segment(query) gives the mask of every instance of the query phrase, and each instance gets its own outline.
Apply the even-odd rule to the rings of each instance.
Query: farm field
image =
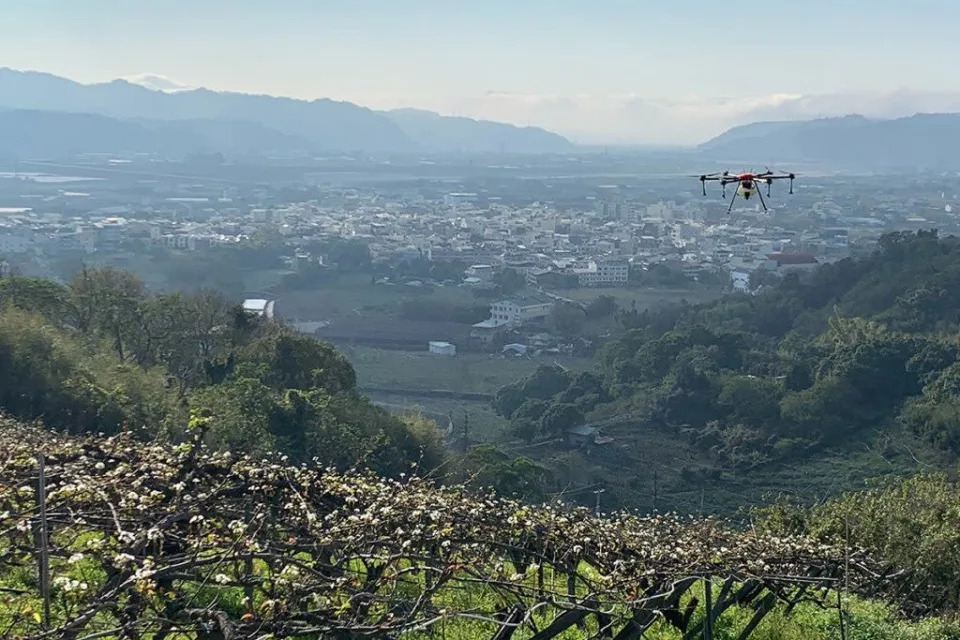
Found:
[[[702,286],[692,286],[688,288],[589,288],[556,291],[552,293],[574,301],[588,303],[603,295],[612,296],[621,308],[631,309],[635,303],[638,310],[653,308],[664,305],[679,303],[685,300],[691,304],[709,301],[720,297],[723,292],[716,289]]]
[[[381,388],[421,390],[442,390],[460,392],[494,394],[501,387],[528,375],[541,365],[556,363],[575,371],[586,371],[594,365],[590,358],[559,357],[527,358],[506,357],[496,354],[461,353],[454,357],[435,356],[425,351],[402,351],[360,346],[352,347],[337,345],[357,370],[358,385]]]
[[[368,274],[343,275],[338,281],[318,289],[299,291],[284,292],[278,295],[278,312],[284,317],[305,320],[328,320],[390,316],[396,316],[402,303],[409,300],[442,301],[451,304],[471,305],[489,303],[475,297],[470,289],[458,287],[434,287],[430,289],[418,289],[404,286],[372,285]]]

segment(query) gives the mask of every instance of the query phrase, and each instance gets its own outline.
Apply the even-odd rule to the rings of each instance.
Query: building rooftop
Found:
[[[268,301],[264,299],[245,299],[242,306],[244,310],[250,312],[262,313],[266,311]]]
[[[508,324],[509,321],[497,319],[489,318],[482,321],[471,325],[476,328],[489,329],[498,328]]]

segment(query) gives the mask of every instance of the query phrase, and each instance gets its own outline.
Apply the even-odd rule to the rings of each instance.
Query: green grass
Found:
[[[884,603],[845,596],[842,601],[845,636],[846,640],[960,640],[960,625],[934,616],[917,622],[905,621]],[[832,598],[825,608],[809,602],[798,605],[790,615],[786,615],[782,603],[769,613],[751,635],[749,640],[840,640],[840,614]],[[431,599],[433,607],[458,611],[492,612],[507,603],[492,589],[482,584],[458,585],[442,589]],[[408,633],[407,637],[424,639],[440,637],[450,640],[465,640],[492,636],[497,628],[491,623],[476,619],[450,618],[425,631]],[[193,601],[198,607],[213,603],[236,619],[246,610],[242,603],[243,593],[239,587],[208,584],[196,590],[192,584],[180,596],[193,596]],[[35,627],[41,608],[39,596],[31,595],[0,599],[0,624]],[[748,606],[733,606],[722,613],[713,626],[716,639],[735,639],[752,618],[754,610]],[[85,560],[74,564],[56,562],[52,578],[62,576],[89,583],[91,590],[101,585],[105,576]],[[0,586],[35,591],[37,587],[31,568],[14,568],[0,573]],[[424,587],[423,576],[413,573],[400,578],[394,595],[415,600]],[[54,626],[77,613],[69,598],[55,589],[52,609]],[[660,620],[643,634],[648,640],[682,640],[682,633]],[[597,620],[589,615],[584,629],[570,628],[558,637],[569,640],[584,640],[597,636]],[[539,629],[546,627],[561,610],[548,605],[537,610],[532,619]],[[546,590],[557,593],[565,591],[565,579],[548,568],[544,572]],[[680,601],[681,610],[693,598],[703,603],[702,587],[697,585]],[[109,628],[107,615],[99,615],[91,623],[90,630]],[[531,589],[536,585],[536,570],[530,567],[521,581]],[[522,640],[530,639],[535,634],[528,625],[517,630],[513,637]],[[691,628],[703,619],[704,609],[700,603],[690,622]],[[347,566],[359,576],[363,574],[362,564],[353,561]],[[583,575],[596,577],[592,568],[583,562],[579,569]],[[255,572],[266,574],[266,565],[259,560],[254,566]],[[628,613],[622,606],[614,605],[612,611],[617,617]],[[515,570],[513,564],[505,560],[504,571],[507,576]],[[256,611],[263,593],[258,593],[252,607]],[[577,583],[578,595],[584,595],[584,584]],[[83,544],[76,544],[76,551],[82,551]],[[103,638],[116,638],[108,633]],[[380,613],[376,606],[372,613]]]
[[[494,412],[489,402],[438,398],[426,398],[419,396],[410,396],[370,393],[370,397],[380,405],[392,412],[422,412],[429,416],[436,414],[453,417],[455,428],[460,434],[466,415],[471,439],[483,442],[493,442],[512,439],[508,432],[509,422]],[[445,420],[443,426],[447,426]]]
[[[446,390],[450,391],[493,394],[504,385],[514,382],[532,373],[539,365],[558,363],[576,372],[592,369],[593,361],[588,358],[556,357],[517,358],[505,357],[495,354],[461,353],[453,357],[436,356],[424,351],[404,351],[358,346],[352,348],[340,347],[356,369],[360,386],[421,390]]]
[[[369,274],[349,274],[340,277],[337,281],[318,289],[284,292],[278,295],[278,309],[284,317],[314,320],[396,315],[402,302],[409,300],[438,300],[468,306],[489,303],[475,297],[470,289],[452,286],[440,287],[424,290],[401,286],[371,285]]]
[[[930,618],[917,622],[905,621],[883,603],[852,598],[843,598],[844,637],[840,631],[840,613],[836,607],[823,608],[813,603],[801,603],[789,615],[785,615],[783,605],[779,605],[765,617],[750,636],[750,640],[840,640],[842,636],[849,640],[955,640],[960,637],[960,627],[957,623],[938,618]],[[431,631],[410,634],[411,638],[430,638],[441,637],[448,640],[470,640],[481,637],[491,637],[496,630],[493,624],[474,620],[457,619],[445,621]],[[500,604],[481,586],[468,589],[442,592],[434,601],[436,605],[460,608],[482,607]],[[736,639],[751,619],[755,611],[750,606],[735,606],[726,610],[714,623],[714,638],[726,640]],[[658,621],[642,635],[649,640],[682,640],[684,634],[663,621]],[[573,627],[556,637],[568,640],[583,640],[598,637],[596,619],[589,616],[584,630]],[[558,611],[548,606],[533,617],[540,630],[549,624]],[[521,627],[512,637],[521,640],[527,639],[535,635],[529,627]],[[693,595],[703,602],[701,587],[696,587],[680,601],[682,609]],[[691,618],[690,627],[703,620],[702,604]]]

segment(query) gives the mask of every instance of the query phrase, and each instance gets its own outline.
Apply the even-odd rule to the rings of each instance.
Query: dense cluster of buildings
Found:
[[[373,184],[366,187],[208,183],[201,179],[159,178],[100,179],[0,173],[0,256],[15,263],[76,253],[82,255],[151,250],[190,252],[211,251],[222,245],[247,243],[266,228],[284,237],[293,266],[323,259],[302,249],[333,238],[354,238],[367,243],[375,262],[394,264],[418,260],[455,261],[465,268],[458,285],[492,287],[497,273],[508,268],[520,272],[533,289],[558,290],[580,287],[623,287],[633,280],[710,279],[738,289],[749,289],[750,275],[761,268],[777,272],[805,268],[870,247],[882,232],[899,228],[959,228],[942,193],[902,202],[874,191],[869,182],[840,181],[828,188],[798,182],[797,195],[774,201],[769,216],[743,204],[726,216],[724,202],[716,198],[663,197],[691,185],[638,180],[633,186],[534,182],[505,182],[502,193],[441,181],[394,188],[387,194]],[[502,309],[493,313],[490,321],[513,314]]]

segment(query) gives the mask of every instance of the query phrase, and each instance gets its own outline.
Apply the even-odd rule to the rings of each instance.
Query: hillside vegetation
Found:
[[[919,113],[911,116],[893,119],[868,119],[857,115],[801,121],[761,122],[735,127],[699,146],[699,151],[712,157],[727,159],[751,158],[762,163],[775,158],[779,161],[814,161],[827,166],[878,170],[930,168],[943,171],[960,167],[957,145],[960,140],[960,115],[955,113],[929,114]]]
[[[440,464],[443,454],[439,438],[428,422],[404,423],[377,408],[356,391],[356,374],[347,361],[331,346],[244,313],[240,307],[209,291],[153,295],[130,273],[106,268],[84,270],[66,287],[47,281],[16,277],[0,279],[0,410],[24,420],[40,419],[50,427],[71,433],[131,431],[145,438],[183,439],[190,415],[210,420],[206,438],[211,446],[253,453],[279,450],[298,460],[312,460],[345,468],[359,464],[390,476],[409,471],[412,463],[427,471]]]
[[[553,366],[498,391],[495,408],[511,420],[518,435],[530,438],[556,434],[591,417],[626,416],[615,429],[618,438],[640,449],[657,440],[674,444],[673,460],[694,486],[708,485],[726,474],[742,477],[772,474],[775,487],[777,470],[802,461],[813,463],[831,451],[876,448],[881,460],[891,439],[906,438],[947,464],[960,453],[960,365],[956,364],[960,342],[960,238],[940,238],[933,232],[886,234],[872,256],[824,265],[808,276],[789,275],[755,295],[730,295],[712,303],[639,313],[621,312],[621,323],[631,328],[603,348],[594,373],[573,375]]]

